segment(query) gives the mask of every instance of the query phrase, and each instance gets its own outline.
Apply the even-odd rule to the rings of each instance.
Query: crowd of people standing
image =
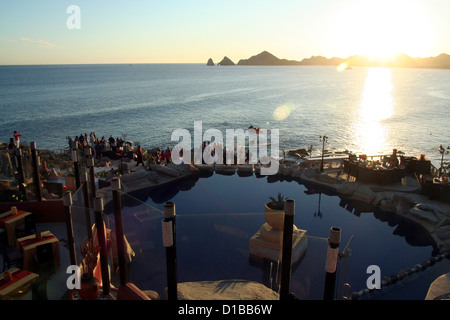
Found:
[[[88,135],[87,133],[76,136],[73,139],[71,136],[67,137],[69,146],[69,149],[73,149],[77,147],[78,149],[83,150],[88,147],[92,149],[92,152],[95,158],[96,159],[100,160],[105,152],[110,151],[118,153],[121,147],[130,146],[130,143],[126,144],[124,139],[118,137],[115,139],[111,134],[107,140],[105,136],[98,138],[95,132],[92,132]]]
[[[95,132],[92,132],[88,135],[87,133],[76,136],[73,139],[71,136],[67,137],[70,150],[76,148],[83,150],[86,148],[91,148],[93,156],[98,160],[105,156],[116,158],[124,157],[133,158],[136,162],[136,167],[140,164],[144,165],[144,154],[147,154],[142,149],[139,142],[134,149],[131,143],[119,137],[115,138],[111,134],[108,139],[103,135],[100,139]],[[159,148],[148,154],[147,158],[149,163],[164,164],[171,162],[171,148],[168,147],[164,150]]]
[[[105,135],[99,137],[94,131],[89,134],[85,133],[77,136],[67,136],[69,150],[78,149],[83,151],[87,148],[90,148],[95,159],[100,160],[105,156],[111,159],[127,158],[136,160],[136,167],[140,164],[144,166],[151,164],[155,164],[164,165],[172,162],[172,149],[169,147],[165,148],[155,148],[150,150],[144,151],[138,142],[134,148],[131,141],[127,141],[120,137],[115,138],[111,134],[107,139]],[[20,148],[20,143],[21,133],[14,131],[13,137],[11,138],[9,143],[0,154],[0,174],[8,176],[12,176],[14,172],[14,161],[15,149]]]

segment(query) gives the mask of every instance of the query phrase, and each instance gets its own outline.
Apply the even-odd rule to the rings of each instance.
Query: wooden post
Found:
[[[293,226],[295,210],[295,201],[291,199],[285,200],[284,215],[284,227],[283,234],[281,270],[280,285],[280,300],[288,299],[290,290],[291,272],[292,250],[292,244]]]
[[[76,187],[77,191],[79,189],[81,185],[81,181],[80,177],[78,159],[78,142],[74,140],[73,147],[71,154],[74,167],[75,176],[76,180]]]
[[[18,172],[18,181],[19,189],[21,193],[23,196],[23,201],[27,201],[26,191],[25,186],[25,181],[23,168],[22,153],[22,149],[18,148],[15,149],[16,159],[16,165]]]
[[[87,232],[88,239],[90,240],[93,238],[92,231],[91,209],[91,203],[88,190],[88,176],[87,172],[84,172],[81,176],[82,188],[82,192],[83,192],[85,216]]]
[[[94,200],[94,204],[95,222],[100,250],[100,258],[102,278],[103,294],[105,295],[109,295],[110,285],[107,250],[106,235],[104,223],[103,218],[103,197],[96,197]]]
[[[86,146],[88,147],[85,147],[84,152],[86,163],[87,166],[87,161],[91,156],[92,158],[92,151],[90,146]]]
[[[36,192],[36,196],[38,200],[38,201],[42,201],[41,183],[40,179],[39,170],[39,158],[37,154],[36,143],[31,141],[30,146],[32,155],[33,175],[33,181],[35,186]]]
[[[338,257],[339,251],[339,247],[341,235],[341,229],[337,227],[331,227],[328,242],[328,246],[326,264],[326,276],[325,281],[324,300],[333,300],[335,295],[336,275]]]
[[[127,266],[125,256],[125,247],[123,226],[122,211],[121,194],[120,189],[121,191],[120,178],[115,178],[111,180],[111,185],[113,192],[113,202],[114,208],[115,226],[116,234],[117,250],[119,266],[120,283],[123,287],[128,281],[127,272]]]
[[[177,300],[177,266],[176,243],[176,221],[175,204],[172,202],[168,202],[164,204],[164,219],[162,223],[163,244],[166,248],[166,261],[168,289],[168,300]]]
[[[75,251],[75,245],[73,229],[72,218],[71,208],[72,204],[72,196],[71,191],[66,191],[63,197],[63,202],[65,214],[66,229],[67,233],[69,253],[71,265],[77,265],[77,261]]]

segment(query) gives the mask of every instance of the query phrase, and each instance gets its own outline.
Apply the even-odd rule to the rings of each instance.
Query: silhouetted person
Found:
[[[139,165],[141,162],[143,166],[145,166],[143,160],[143,152],[139,144],[137,147],[136,155],[137,157],[137,162],[136,166],[140,166]]]

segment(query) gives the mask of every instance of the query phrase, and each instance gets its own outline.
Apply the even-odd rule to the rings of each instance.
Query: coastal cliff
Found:
[[[281,59],[272,54],[267,51],[264,51],[247,59],[242,59],[236,64],[242,66],[326,66],[338,66],[343,63],[347,63],[348,67],[354,66],[371,67],[394,67],[417,68],[427,68],[450,69],[450,55],[443,53],[435,57],[421,58],[414,58],[402,53],[396,55],[390,58],[382,59],[375,59],[367,56],[357,55],[351,56],[347,58],[342,58],[336,57],[328,58],[321,56],[313,56],[299,61],[293,60]],[[226,57],[217,65],[236,65],[227,57]]]
[[[299,65],[302,64],[298,61],[282,59],[277,58],[277,57],[270,53],[266,51],[264,51],[259,54],[253,56],[248,59],[241,59],[238,63],[238,65]]]

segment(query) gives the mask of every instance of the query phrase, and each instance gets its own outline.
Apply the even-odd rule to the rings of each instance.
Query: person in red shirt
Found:
[[[143,152],[139,144],[137,147],[136,155],[137,157],[137,162],[136,166],[140,166],[139,165],[141,162],[143,166],[145,166],[143,160]]]
[[[14,131],[14,141],[16,148],[19,148],[20,144],[20,139],[19,137],[23,135],[21,133],[17,133],[17,131]]]

